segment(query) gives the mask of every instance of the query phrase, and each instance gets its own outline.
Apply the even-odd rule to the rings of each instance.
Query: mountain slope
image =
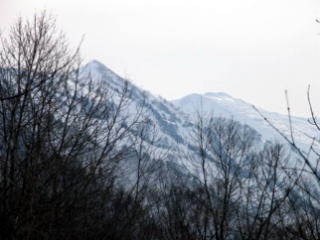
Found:
[[[195,116],[196,111],[206,115],[212,115],[218,117],[231,118],[244,124],[247,124],[261,134],[263,140],[268,141],[266,140],[284,142],[283,137],[265,121],[261,115],[254,109],[253,105],[246,102],[240,99],[235,98],[225,93],[218,92],[218,93],[195,94],[191,94],[179,99],[172,101],[172,103],[191,116]],[[307,122],[309,121],[305,118],[291,116],[293,132],[295,140],[299,146],[305,148],[311,143],[312,139],[315,135],[315,129]],[[259,109],[259,112],[271,122],[281,132],[290,138],[291,137],[289,120],[288,116],[277,113]]]
[[[156,133],[157,141],[152,142],[152,147],[159,152],[159,155],[164,154],[166,155],[164,163],[169,166],[169,168],[174,169],[185,175],[195,174],[196,169],[194,165],[195,163],[188,160],[184,155],[191,155],[195,156],[194,146],[190,140],[192,129],[192,124],[189,120],[186,114],[179,110],[171,103],[161,98],[156,97],[150,93],[138,87],[116,74],[101,63],[97,61],[92,61],[81,68],[81,77],[84,81],[88,81],[88,79],[95,85],[99,85],[103,91],[108,91],[108,94],[115,95],[122,90],[124,86],[127,82],[130,93],[128,96],[130,103],[127,110],[131,113],[132,117],[143,108],[142,113],[144,117],[152,122],[156,128],[155,133]]]
[[[156,128],[157,140],[149,143],[154,150],[160,153],[165,153],[166,155],[162,162],[170,169],[188,178],[199,177],[199,167],[201,163],[197,150],[197,143],[194,138],[194,132],[197,112],[206,117],[210,116],[231,119],[239,122],[238,127],[247,126],[253,129],[252,134],[257,135],[255,144],[261,146],[261,142],[274,141],[286,143],[281,135],[270,126],[254,109],[251,104],[245,102],[239,99],[234,98],[224,93],[191,94],[175,101],[169,102],[162,98],[157,97],[129,82],[112,71],[98,61],[92,61],[81,68],[81,75],[85,82],[90,80],[93,84],[99,86],[103,91],[107,91],[112,95],[120,92],[124,85],[127,83],[130,90],[130,105],[128,110],[133,117],[139,109],[143,108],[143,113],[144,117],[152,122]],[[292,117],[293,128],[296,144],[306,150],[311,141],[311,136],[315,135],[314,129],[307,123],[307,119],[296,117]],[[275,125],[281,132],[290,138],[290,128],[287,116],[259,109],[259,111]],[[136,133],[132,133],[134,139]]]

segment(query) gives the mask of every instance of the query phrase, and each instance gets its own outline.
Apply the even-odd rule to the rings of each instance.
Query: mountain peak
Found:
[[[109,68],[104,65],[104,64],[97,60],[93,60],[89,62],[84,66],[84,68],[93,70],[102,71],[107,71],[112,72]]]
[[[85,72],[89,72],[93,74],[97,74],[107,76],[114,78],[121,78],[119,75],[114,72],[104,64],[101,62],[97,60],[93,60],[84,65],[83,70],[84,68]]]
[[[81,75],[82,73],[83,78],[87,78],[93,80],[95,82],[100,84],[101,82],[114,87],[118,88],[123,85],[124,79],[122,78],[111,70],[105,65],[99,61],[97,60],[92,60],[83,66],[81,70]]]

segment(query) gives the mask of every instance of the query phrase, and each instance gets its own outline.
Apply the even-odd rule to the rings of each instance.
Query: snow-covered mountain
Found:
[[[262,116],[266,118],[282,133],[291,139],[290,125],[288,116],[274,112],[270,112],[259,108],[256,110],[253,105],[224,93],[219,92],[215,93],[209,92],[211,93],[199,94],[191,94],[179,99],[172,101],[172,103],[181,109],[190,116],[195,116],[199,113],[206,116],[213,116],[227,118],[231,118],[243,124],[248,125],[260,133],[263,140],[268,141],[284,142],[283,137],[273,128],[272,128],[268,122],[264,120]],[[291,116],[292,127],[294,139],[298,145],[305,148],[310,145],[312,139],[315,135],[315,130],[313,126],[308,123],[308,119],[300,117]]]
[[[196,169],[193,163],[185,159],[185,155],[195,154],[194,147],[190,139],[191,138],[190,134],[192,131],[192,124],[187,115],[165,99],[157,97],[129,82],[129,86],[130,92],[129,96],[130,100],[129,110],[132,116],[136,115],[136,112],[143,107],[143,115],[152,121],[157,128],[156,132],[158,141],[152,142],[153,146],[158,151],[166,154],[165,163],[172,169],[178,169],[179,172],[186,175],[195,174]],[[100,86],[111,95],[115,95],[124,87],[126,80],[115,73],[98,61],[92,61],[81,68],[81,75],[83,79],[92,81],[92,83]]]
[[[240,123],[239,127],[244,126],[248,126],[254,130],[255,134],[260,135],[263,142],[272,141],[285,142],[283,138],[261,117],[251,104],[223,93],[192,94],[171,102],[159,97],[157,97],[129,82],[129,87],[131,91],[130,98],[131,103],[129,111],[134,115],[136,110],[144,105],[144,114],[157,126],[159,141],[152,143],[154,148],[161,151],[169,153],[165,159],[165,163],[172,169],[174,169],[187,176],[194,176],[198,174],[199,164],[196,160],[196,144],[192,135],[194,127],[196,112],[198,112],[204,116],[210,116],[219,117],[236,120]],[[89,79],[95,84],[99,84],[104,90],[114,92],[119,92],[124,85],[126,80],[115,73],[98,61],[92,61],[87,64],[81,69],[81,73],[84,79]],[[292,117],[292,124],[296,143],[306,149],[315,133],[315,131],[305,118],[296,117]],[[290,138],[290,129],[288,117],[284,115],[259,109],[260,112],[282,132]]]
[[[134,111],[143,105],[144,111],[144,115],[148,116],[159,128],[163,139],[162,143],[164,148],[172,146],[173,142],[182,146],[187,145],[186,139],[188,138],[187,135],[191,126],[187,115],[180,110],[171,103],[162,98],[157,97],[129,82],[130,96],[129,94],[130,102],[130,110],[134,115]],[[97,61],[92,61],[84,66],[82,69],[82,73],[85,77],[89,75],[93,82],[100,85],[112,94],[112,92],[120,92],[126,81],[128,81],[116,74],[101,63]]]

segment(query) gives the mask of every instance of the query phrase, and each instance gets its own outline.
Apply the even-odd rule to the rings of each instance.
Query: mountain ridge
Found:
[[[231,119],[236,121],[243,125],[247,125],[261,135],[263,142],[279,142],[287,144],[283,137],[265,121],[253,107],[253,105],[223,92],[208,92],[204,94],[192,93],[179,99],[169,101],[161,97],[156,96],[121,77],[97,60],[93,60],[82,67],[82,73],[90,75],[94,82],[99,82],[105,85],[112,89],[120,89],[127,81],[132,92],[130,98],[136,108],[139,104],[144,103],[146,108],[146,113],[159,129],[160,135],[162,140],[160,145],[165,149],[172,149],[177,152],[194,152],[195,147],[190,133],[197,120],[198,113],[204,117],[211,117]],[[314,129],[308,123],[306,118],[291,116],[292,124],[292,128],[294,132],[297,145],[305,149],[309,146],[315,133]],[[286,136],[290,137],[291,131],[289,124],[288,116],[275,112],[270,112],[259,108],[260,113],[271,122],[273,123],[276,128]],[[191,163],[184,162],[185,166]],[[193,171],[189,165],[189,171]],[[134,113],[134,106],[132,111]]]

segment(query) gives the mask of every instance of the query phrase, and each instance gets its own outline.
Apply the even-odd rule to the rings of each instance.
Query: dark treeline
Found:
[[[289,154],[281,144],[268,143],[257,145],[257,137],[253,130],[232,120],[216,119],[207,120],[200,116],[191,133],[197,154],[188,157],[198,168],[198,177],[191,180],[171,170],[165,163],[167,154],[158,152],[152,145],[158,138],[156,128],[144,113],[143,103],[133,114],[130,110],[130,86],[125,82],[122,88],[112,92],[105,87],[92,82],[90,76],[83,78],[79,71],[80,62],[78,50],[70,51],[64,36],[56,30],[54,20],[44,13],[29,21],[19,20],[11,29],[7,37],[2,39],[0,53],[0,239],[62,239],[157,240],[292,239],[319,239],[320,219],[318,162],[310,159],[310,153],[316,154],[316,145],[311,145],[309,154],[298,148],[293,140],[287,139],[297,154]],[[312,124],[319,127],[312,111]]]

